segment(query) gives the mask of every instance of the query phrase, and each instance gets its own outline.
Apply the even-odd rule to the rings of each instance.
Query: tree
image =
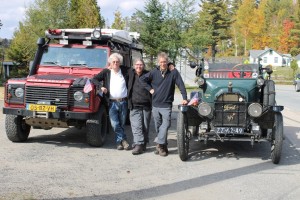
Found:
[[[230,38],[229,28],[231,24],[230,16],[228,12],[226,4],[221,0],[201,0],[202,4],[200,4],[201,10],[200,8],[198,20],[195,25],[201,31],[196,33],[195,38],[199,39],[204,41],[198,41],[201,43],[208,43],[211,47],[212,54],[212,58],[213,62],[214,62],[217,51],[216,47],[217,47],[218,42]],[[199,35],[203,35],[200,38]]]
[[[295,76],[296,72],[298,69],[298,67],[297,60],[293,59],[295,60],[292,60],[291,64],[291,68],[293,71],[293,78]]]
[[[99,27],[103,27],[105,23],[103,19],[100,14],[100,8],[97,4],[97,0],[71,0],[70,3],[70,10],[69,14],[70,26],[72,28],[84,28]]]
[[[141,21],[140,28],[139,26],[139,31],[141,36],[141,40],[144,45],[145,49],[144,48],[145,52],[149,57],[149,63],[150,67],[154,67],[154,58],[160,51],[164,51],[167,50],[163,44],[164,39],[164,35],[162,31],[163,21],[164,23],[163,13],[165,8],[163,4],[162,4],[157,0],[147,0],[145,4],[144,11],[138,10],[136,14],[137,16]]]
[[[22,67],[28,66],[29,62],[33,59],[36,48],[36,42],[39,37],[44,37],[45,30],[52,28],[73,28],[100,27],[104,23],[100,16],[99,9],[96,0],[57,0],[35,0],[35,2],[26,9],[24,22],[19,22],[19,28],[14,33],[11,45],[7,51],[7,54],[9,58],[21,64]]]
[[[118,29],[123,30],[125,27],[125,21],[122,17],[121,12],[117,9],[114,13],[114,21],[111,27],[114,29]]]
[[[3,25],[1,21],[0,19],[0,30]]]

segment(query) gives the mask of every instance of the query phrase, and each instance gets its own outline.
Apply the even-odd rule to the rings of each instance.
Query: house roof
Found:
[[[250,50],[249,53],[250,51],[250,56],[254,58],[257,58],[262,55],[266,52],[271,50],[284,57],[288,57],[290,58],[292,57],[291,54],[281,54],[275,51],[271,48],[268,48],[264,50]],[[299,58],[300,60],[300,57]]]
[[[297,60],[300,60],[300,55],[299,53],[296,57],[295,55],[295,59]]]

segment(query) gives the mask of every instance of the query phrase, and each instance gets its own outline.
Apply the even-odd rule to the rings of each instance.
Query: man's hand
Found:
[[[152,94],[154,93],[154,89],[150,89],[152,90],[148,91]]]
[[[188,101],[187,100],[183,100],[182,103],[182,105],[187,105],[188,103]]]
[[[103,87],[101,87],[101,91],[105,94],[107,93],[107,88]]]

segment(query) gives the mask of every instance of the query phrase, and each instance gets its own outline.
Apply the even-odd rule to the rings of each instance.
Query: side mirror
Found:
[[[196,66],[197,68],[197,64],[194,62],[190,62],[190,66],[193,70]]]

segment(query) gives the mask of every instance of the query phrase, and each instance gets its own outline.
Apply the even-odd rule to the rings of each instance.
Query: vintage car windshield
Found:
[[[204,67],[204,72],[203,74],[205,78],[257,78],[259,69],[257,64],[244,64],[224,63],[210,63]]]
[[[67,47],[48,47],[44,52],[40,64],[43,65],[52,66],[50,65],[57,66],[71,66],[69,67],[79,66],[95,68],[105,68],[107,65],[108,54],[107,49],[103,48],[77,48],[71,47],[73,48]]]

